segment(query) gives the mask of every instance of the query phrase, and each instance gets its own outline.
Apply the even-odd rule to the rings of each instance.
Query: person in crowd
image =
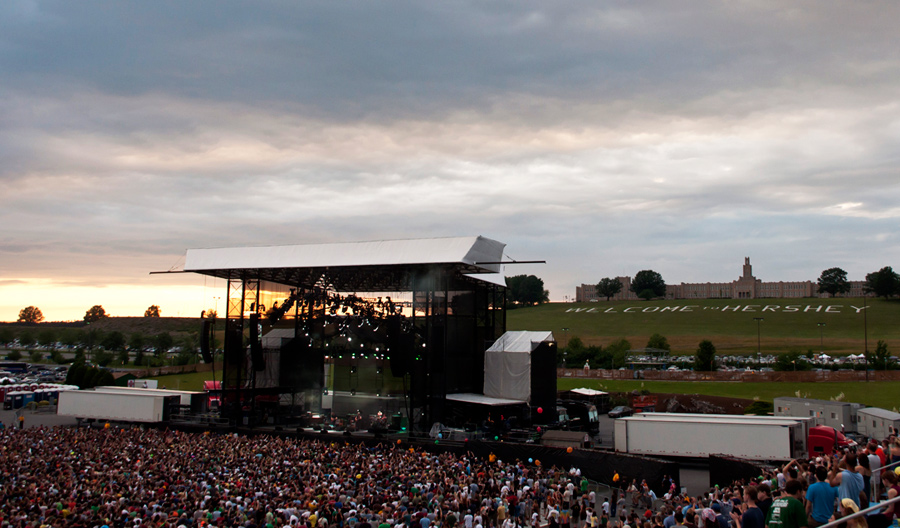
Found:
[[[767,528],[799,528],[807,526],[807,516],[803,502],[803,490],[801,482],[795,479],[786,481],[784,490],[779,498],[773,501],[766,518],[765,524]]]
[[[864,493],[864,481],[858,470],[857,460],[857,456],[855,452],[847,452],[840,460],[836,468],[833,460],[831,464],[831,470],[829,474],[830,485],[839,487],[839,497],[841,500],[848,498],[856,502],[857,508],[868,501]]]
[[[765,517],[756,504],[758,496],[758,491],[756,487],[748,485],[743,488],[742,501],[740,507],[740,513],[734,510],[731,515],[735,528],[764,528],[765,524]]]
[[[828,479],[828,469],[824,466],[817,466],[815,471],[817,482],[809,486],[806,495],[806,509],[808,517],[808,524],[809,528],[816,528],[821,525],[826,524],[834,513],[835,502],[838,496],[838,488],[831,485]]]
[[[841,518],[846,517],[852,514],[857,513],[860,511],[857,503],[849,498],[845,498],[840,501],[841,509]],[[867,521],[865,515],[860,515],[846,521],[846,528],[868,528]]]

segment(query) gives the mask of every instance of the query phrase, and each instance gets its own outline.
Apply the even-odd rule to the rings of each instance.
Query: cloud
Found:
[[[3,281],[31,278],[118,286],[147,281],[146,271],[168,269],[188,248],[482,234],[501,240],[520,258],[547,258],[548,265],[529,272],[545,276],[553,298],[560,299],[580,283],[657,266],[669,281],[733,280],[746,254],[768,267],[767,280],[810,278],[820,268],[841,265],[857,277],[893,260],[900,182],[897,177],[900,112],[894,3],[851,5],[827,2],[805,7],[748,2],[736,4],[525,3],[326,3],[322,4],[170,2],[131,4],[40,2],[0,6],[0,214]]]

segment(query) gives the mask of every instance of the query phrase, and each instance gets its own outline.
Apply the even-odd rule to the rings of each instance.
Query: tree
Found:
[[[61,352],[57,349],[55,349],[51,352],[50,357],[51,361],[52,361],[57,364],[61,364],[65,363],[65,359]]]
[[[45,329],[39,333],[37,338],[38,344],[45,347],[49,347],[56,348],[55,344],[56,344],[57,337],[56,333],[51,329]]]
[[[15,336],[11,329],[7,328],[0,328],[0,345],[4,345],[11,342],[15,339]]]
[[[608,345],[605,350],[610,356],[612,368],[618,368],[625,367],[627,355],[627,353],[631,348],[630,342],[625,339],[620,339]]]
[[[143,349],[145,345],[145,338],[143,334],[135,332],[130,335],[128,342],[128,348],[133,351],[137,351]]]
[[[140,366],[144,364],[144,353],[142,348],[139,348],[136,353],[133,364],[136,366]]]
[[[664,350],[671,351],[671,347],[667,340],[667,338],[658,333],[654,333],[649,339],[646,347]]]
[[[40,350],[33,350],[29,355],[30,361],[33,363],[39,363],[43,359],[43,355]]]
[[[631,283],[630,290],[642,298],[646,296],[648,291],[652,293],[652,297],[661,297],[665,296],[666,290],[666,286],[662,277],[659,273],[652,270],[642,270],[636,274]]]
[[[695,357],[694,368],[697,371],[701,371],[708,372],[717,370],[716,353],[716,349],[713,343],[708,340],[702,340],[699,344]]]
[[[838,294],[846,293],[850,291],[850,284],[847,278],[847,271],[836,267],[823,270],[817,282],[818,284],[818,293],[824,293],[829,294],[833,297]]]
[[[623,285],[618,279],[612,278],[603,278],[596,286],[596,294],[606,297],[608,302],[612,297],[621,292]]]
[[[156,335],[153,340],[154,344],[155,353],[156,357],[163,357],[168,350],[174,345],[174,341],[171,335],[167,332],[163,332]]]
[[[13,349],[8,352],[6,356],[6,359],[12,361],[18,361],[22,358],[22,354],[19,350],[15,349]]]
[[[82,332],[79,330],[71,331],[73,330],[65,330],[62,334],[59,340],[62,345],[67,348],[72,348],[81,341],[79,336]]]
[[[19,334],[19,344],[24,347],[28,348],[35,344],[36,340],[34,336],[28,331],[24,331]]]
[[[124,349],[126,341],[124,334],[118,331],[113,331],[105,334],[100,342],[101,346],[108,351],[114,351]]]
[[[109,316],[101,305],[95,305],[86,311],[84,318],[84,321],[89,323],[96,322]]]
[[[148,307],[144,314],[144,317],[160,317],[160,310],[158,305],[150,305],[152,306]]]
[[[811,366],[806,357],[798,350],[792,350],[778,355],[774,364],[772,368],[776,371],[803,371],[810,370]]]
[[[129,353],[127,348],[123,347],[119,352],[117,357],[117,361],[122,365],[127,364],[130,358]]]
[[[886,341],[880,340],[877,343],[874,353],[870,353],[867,359],[870,367],[876,370],[889,370],[893,365]]]
[[[105,367],[109,365],[113,361],[114,357],[113,353],[106,350],[100,350],[95,352],[93,356],[93,361],[100,366]]]
[[[889,266],[883,268],[879,271],[867,274],[866,277],[864,289],[866,293],[873,293],[877,296],[887,298],[899,292],[900,292],[900,276]]]
[[[508,300],[511,304],[516,305],[531,306],[540,304],[549,300],[549,292],[545,290],[543,280],[533,275],[519,275],[511,277],[507,277],[506,281],[508,289]]]
[[[44,317],[40,309],[34,306],[29,306],[20,310],[17,322],[36,324],[43,321]]]

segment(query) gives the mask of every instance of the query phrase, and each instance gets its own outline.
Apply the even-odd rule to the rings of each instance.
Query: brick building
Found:
[[[824,297],[828,295],[817,293],[817,281],[773,282],[764,282],[753,276],[749,257],[746,257],[740,277],[735,281],[718,283],[684,283],[666,286],[666,299],[745,299],[768,298],[799,298]],[[575,302],[593,302],[606,300],[605,296],[598,296],[595,284],[583,284],[576,287]],[[636,294],[630,290],[631,277],[617,277],[623,286],[621,291],[610,300],[639,300]],[[851,288],[846,297],[863,297],[864,281],[850,281]]]

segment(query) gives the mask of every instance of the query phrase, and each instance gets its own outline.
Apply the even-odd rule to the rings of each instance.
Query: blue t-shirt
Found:
[[[741,528],[765,528],[765,517],[761,510],[757,507],[750,507],[741,515]]]
[[[839,496],[842,500],[845,498],[849,498],[852,500],[862,509],[859,495],[864,488],[864,479],[859,473],[843,470],[842,473],[841,483],[839,486]]]
[[[811,515],[814,520],[820,523],[826,523],[835,511],[835,501],[838,495],[839,487],[833,487],[827,482],[819,482],[810,485],[806,493],[806,499],[812,504]]]

